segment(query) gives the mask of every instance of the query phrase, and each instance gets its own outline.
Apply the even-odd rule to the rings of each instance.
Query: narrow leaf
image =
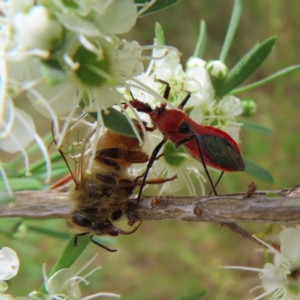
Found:
[[[37,190],[41,189],[42,185],[41,182],[33,178],[10,178],[9,181],[11,188],[13,191],[32,190]],[[5,184],[1,179],[0,181],[0,190],[6,190],[6,188]]]
[[[12,196],[9,195],[8,192],[0,190],[0,206],[2,205],[6,205],[16,200],[16,197]]]
[[[273,184],[274,184],[274,179],[273,177],[267,170],[251,161],[244,159],[244,160],[246,167],[245,172],[249,175],[266,183]]]
[[[61,254],[61,255],[53,267],[49,274],[49,277],[59,270],[64,269],[62,268],[67,268],[71,267],[90,242],[90,237],[89,235],[81,236],[79,238],[77,247],[74,246],[74,236],[73,234],[65,248]]]
[[[205,50],[207,38],[206,25],[205,21],[203,20],[201,20],[200,23],[199,34],[197,42],[193,56],[195,57],[202,58]]]
[[[216,93],[217,97],[221,98],[223,96],[227,94],[242,83],[251,75],[255,72],[264,61],[270,53],[273,47],[277,37],[271,37],[256,47],[249,53],[243,58],[237,64],[228,74],[226,78],[216,89]]]
[[[67,240],[70,239],[71,235],[70,233],[69,233],[58,231],[43,227],[30,225],[27,225],[28,230],[29,230],[46,235],[47,235],[54,238],[59,239]],[[74,243],[73,246],[74,248]]]
[[[238,89],[234,89],[234,90],[229,93],[231,94],[237,94],[243,92],[259,87],[268,83],[274,80],[284,76],[296,70],[300,69],[300,65],[294,65],[281,70],[261,80],[249,85],[242,87]]]
[[[197,300],[201,298],[206,294],[206,290],[201,290],[203,291],[199,291],[199,292],[184,296],[175,298],[172,300]]]
[[[238,122],[243,124],[243,126],[242,128],[250,131],[258,133],[262,135],[269,136],[273,134],[273,132],[272,130],[261,125],[244,119],[237,119]]]
[[[105,127],[126,136],[132,137],[136,137],[136,136],[130,124],[124,114],[113,108],[108,109],[109,113],[107,114],[103,112],[102,111],[102,116],[104,121]],[[95,113],[88,113],[95,119],[97,119],[97,114]]]
[[[143,12],[141,16],[144,16],[155,12],[166,8],[173,5],[179,1],[180,0],[156,0],[156,2],[148,9],[144,12]],[[138,4],[143,4],[149,2],[149,0],[135,0],[135,3]],[[142,8],[143,7],[139,8],[142,9]]]
[[[74,236],[71,237],[69,241],[58,260],[56,262],[49,274],[48,277],[52,276],[53,274],[62,269],[71,267],[73,264],[84,250],[89,243],[90,241],[90,235],[80,236],[77,247],[74,246]],[[44,285],[43,285],[40,290],[41,292],[45,291],[44,289]]]
[[[232,13],[230,22],[223,45],[220,55],[219,60],[223,62],[225,61],[227,55],[237,28],[240,19],[242,8],[241,0],[235,0],[234,3],[234,7]]]
[[[165,38],[163,29],[161,25],[157,22],[155,25],[155,34],[156,44],[159,45],[165,45]]]

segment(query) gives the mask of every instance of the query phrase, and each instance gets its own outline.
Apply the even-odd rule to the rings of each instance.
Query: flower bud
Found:
[[[228,73],[228,69],[226,65],[220,61],[216,60],[214,61],[209,61],[206,65],[206,69],[210,76],[220,80],[224,80],[226,77]]]
[[[243,99],[241,100],[242,104],[242,107],[243,111],[242,115],[246,117],[249,117],[255,114],[257,110],[257,106],[253,99]]]
[[[50,12],[46,8],[42,6],[34,6],[27,12],[19,12],[14,18],[15,36],[17,43],[25,47],[30,48],[38,48],[44,50],[52,50],[56,48],[61,44],[63,36],[63,28],[61,24],[51,16]]]

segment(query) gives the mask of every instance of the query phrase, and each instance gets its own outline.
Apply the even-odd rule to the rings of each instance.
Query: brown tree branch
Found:
[[[270,191],[273,196],[268,196],[270,192],[262,191],[253,193],[250,198],[245,198],[245,193],[207,197],[173,197],[169,196],[151,197],[143,197],[138,205],[132,201],[128,203],[128,213],[135,216],[139,219],[148,220],[178,220],[198,222],[211,222],[222,223],[245,222],[258,222],[288,224],[300,224],[300,186],[297,187],[282,191]],[[70,207],[68,203],[68,193],[64,193],[51,190],[44,191],[25,191],[15,193],[16,200],[11,207],[7,206],[0,206],[0,217],[49,218],[66,218],[70,212]]]

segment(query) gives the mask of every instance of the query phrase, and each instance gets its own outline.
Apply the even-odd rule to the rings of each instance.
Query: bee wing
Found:
[[[74,120],[74,121],[69,127],[65,135],[60,148],[58,149],[68,168],[70,172],[70,175],[74,182],[77,184],[82,181],[84,172],[85,172],[89,163],[91,151],[93,144],[95,133],[94,120],[88,120],[88,116],[85,114]]]

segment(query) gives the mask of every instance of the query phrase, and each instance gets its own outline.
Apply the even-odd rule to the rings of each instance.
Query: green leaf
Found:
[[[264,61],[270,53],[273,47],[277,37],[271,37],[260,44],[256,46],[242,58],[228,74],[226,78],[216,89],[216,96],[220,98],[230,92],[235,88],[245,81],[251,75],[255,72]]]
[[[113,108],[108,109],[109,113],[107,114],[102,111],[102,117],[106,128],[110,129],[123,135],[131,137],[136,137],[136,136],[129,122],[124,114]],[[95,119],[97,119],[97,113],[88,113]]]
[[[90,236],[88,235],[84,235],[86,236],[81,236],[78,242],[78,246],[76,248],[74,245],[74,236],[71,237],[68,243],[50,272],[48,276],[49,277],[51,276],[58,271],[64,268],[68,268],[72,266],[73,264],[84,250],[89,243],[90,241]],[[44,285],[40,288],[40,292],[44,292]]]
[[[155,34],[156,44],[159,45],[165,45],[165,38],[163,29],[161,25],[157,22],[155,25]]]
[[[44,158],[41,158],[30,165],[30,172],[35,173],[41,172],[45,172],[47,169],[46,163]],[[60,153],[57,151],[53,153],[52,153],[50,157],[52,164],[52,169],[54,169],[54,165],[58,166],[55,164],[54,163],[58,161],[61,161],[62,158]],[[24,169],[23,169],[20,171],[23,175],[24,174],[26,170]],[[63,165],[65,165],[64,163]]]
[[[197,300],[201,298],[206,294],[206,290],[203,290],[199,291],[199,292],[184,296],[175,298],[172,300]]]
[[[266,183],[273,184],[274,184],[274,179],[273,177],[267,170],[251,161],[244,159],[244,160],[246,167],[245,172],[249,175]]]
[[[29,230],[46,235],[53,237],[53,238],[66,240],[70,239],[71,235],[70,233],[62,232],[58,231],[43,227],[30,225],[27,225],[28,230]],[[73,243],[73,248],[74,246],[74,242]],[[74,241],[74,237],[73,240]]]
[[[237,120],[238,122],[243,124],[243,126],[242,128],[250,131],[258,133],[262,135],[269,136],[273,134],[273,132],[272,130],[261,125],[244,119],[240,119],[238,118]]]
[[[175,147],[173,143],[169,141],[168,140],[164,146],[164,149],[163,154],[164,152],[163,158],[167,163],[168,164],[173,167],[178,167],[185,161],[185,157],[181,155],[185,152],[182,146],[178,149],[175,149]]]
[[[6,205],[16,200],[16,197],[12,196],[11,196],[7,193],[9,192],[3,191],[0,190],[0,206],[2,205]]]
[[[268,83],[272,81],[282,77],[296,70],[300,69],[300,65],[295,65],[283,69],[261,80],[249,85],[242,87],[238,89],[234,89],[234,90],[229,93],[231,94],[237,94],[243,92],[259,87]]]
[[[227,55],[237,28],[240,19],[242,8],[241,0],[235,0],[234,3],[234,7],[232,13],[230,22],[223,45],[220,55],[219,60],[223,62],[225,61]]]
[[[62,82],[66,77],[66,73],[63,69],[58,60],[50,59],[46,60],[42,60],[41,69],[43,76],[44,77],[46,82],[49,86],[53,86]]]
[[[40,146],[36,143],[35,143],[26,150],[27,154],[32,154],[39,150],[40,148]],[[9,164],[13,166],[21,162],[22,162],[23,158],[24,158],[22,154],[20,154],[15,158],[10,161]],[[53,138],[52,133],[50,133],[44,137],[43,140],[44,143],[47,144],[51,143],[53,140]]]
[[[180,0],[156,0],[156,1],[151,7],[141,14],[141,16],[144,16],[155,12],[166,8],[173,5],[179,1]],[[135,0],[135,3],[138,4],[143,4],[147,2],[149,2],[149,0]],[[138,9],[141,10],[142,8]]]
[[[2,162],[2,166],[3,166],[6,173],[7,177],[11,178],[12,177],[18,177],[22,176],[22,172],[15,170],[13,166],[9,163],[6,163]],[[0,173],[1,175],[1,171]]]
[[[205,50],[207,39],[206,24],[204,20],[202,20],[201,19],[200,24],[199,34],[196,46],[194,52],[193,56],[195,57],[202,58]]]
[[[9,181],[11,187],[13,191],[32,190],[38,190],[42,188],[42,186],[41,182],[33,178],[10,178]],[[0,190],[6,190],[6,188],[5,184],[1,179],[0,181]]]

